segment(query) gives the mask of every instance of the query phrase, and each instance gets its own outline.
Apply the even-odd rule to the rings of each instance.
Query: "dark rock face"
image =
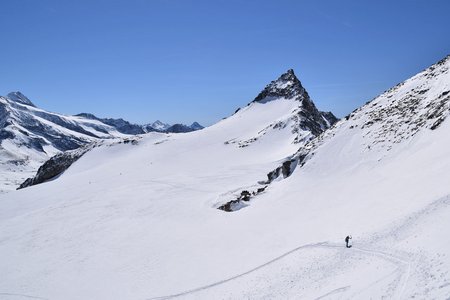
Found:
[[[196,122],[193,122],[190,126],[182,124],[175,124],[171,126],[162,132],[173,133],[185,133],[200,130],[204,128],[203,126]]]
[[[294,98],[297,100],[301,101],[302,99],[309,98],[309,96],[299,80],[295,75],[293,70],[291,69],[285,73],[281,75],[278,79],[273,81],[264,88],[252,102],[257,102],[264,103],[271,100],[281,98],[290,99]]]
[[[266,86],[250,104],[255,102],[263,104],[272,101],[278,101],[291,100],[299,102],[299,106],[293,113],[292,119],[294,120],[296,124],[292,131],[299,132],[299,130],[311,132],[313,136],[318,136],[325,130],[335,124],[339,120],[330,112],[322,112],[318,110],[304,87],[294,73],[295,72],[291,69],[281,75],[278,79],[273,81]],[[301,142],[300,137],[298,137],[295,142]]]
[[[86,118],[100,121],[105,124],[109,125],[117,129],[117,131],[124,134],[128,134],[133,135],[146,133],[140,125],[132,124],[131,123],[120,118],[119,119],[107,118],[99,118],[92,114],[86,113],[81,113],[76,115],[77,116],[85,117]]]
[[[194,130],[200,130],[204,128],[204,127],[197,122],[193,122],[189,127]]]
[[[37,116],[51,122],[60,126],[79,133],[95,138],[99,138],[99,137],[92,133],[84,129],[84,128],[77,124],[72,123],[55,114],[53,114],[45,112],[38,111],[33,114]],[[36,120],[35,123],[37,123]]]
[[[284,179],[288,177],[292,174],[299,163],[299,158],[289,158],[284,161],[281,166],[272,171],[267,174],[268,180],[264,183],[269,184],[277,178],[282,175]]]
[[[137,134],[141,134],[145,133],[141,126],[129,123],[129,122],[122,119],[102,119],[102,122],[106,124],[110,125],[114,127],[120,132],[126,134],[136,135]]]
[[[173,133],[182,133],[191,132],[195,130],[186,125],[182,124],[174,124],[166,130],[166,132]]]
[[[228,212],[232,212],[240,209],[241,208],[246,206],[247,205],[243,202],[248,202],[252,199],[251,198],[259,194],[264,192],[267,187],[268,186],[263,186],[265,187],[258,188],[256,191],[250,192],[247,190],[242,190],[240,196],[235,199],[228,202],[218,207],[218,209]]]
[[[29,178],[16,189],[22,189],[34,185],[39,184],[52,179],[63,173],[66,170],[76,161],[90,149],[88,148],[84,148],[73,151],[69,151],[62,153],[58,154],[51,158],[46,162],[38,169],[37,173],[34,178]]]
[[[330,126],[334,125],[339,119],[335,116],[334,115],[332,112],[320,112],[323,118],[324,118],[329,122]]]

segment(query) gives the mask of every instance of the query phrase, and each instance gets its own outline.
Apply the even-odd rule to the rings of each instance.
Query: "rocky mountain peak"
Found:
[[[277,79],[269,83],[252,102],[266,103],[266,102],[281,98],[288,99],[293,99],[299,101],[301,101],[305,99],[309,100],[309,96],[299,80],[296,76],[293,69],[290,69],[284,73]]]
[[[27,105],[35,107],[35,105],[24,95],[19,91],[15,91],[17,92],[12,92],[8,94],[7,94],[6,98],[7,98],[10,100],[18,103]]]
[[[149,125],[153,128],[157,130],[163,131],[169,128],[172,125],[163,122],[159,120],[156,120],[156,121],[150,124]]]
[[[200,130],[204,128],[204,127],[197,122],[193,122],[190,126],[190,128],[192,128],[194,130]]]
[[[100,119],[93,114],[89,113],[80,113],[75,115],[76,116],[83,117],[87,119],[97,120]]]

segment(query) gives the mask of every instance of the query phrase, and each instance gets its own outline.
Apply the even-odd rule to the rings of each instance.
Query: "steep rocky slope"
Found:
[[[261,115],[264,116],[266,110],[270,110],[272,105],[275,109],[282,109],[284,113],[277,118],[267,121],[267,125],[262,128],[258,128],[257,132],[244,132],[242,137],[226,141],[230,144],[236,144],[240,147],[246,147],[268,135],[278,131],[283,131],[293,137],[292,143],[302,145],[320,134],[335,123],[338,119],[330,112],[322,112],[318,110],[292,69],[291,69],[267,85],[248,106],[237,110],[231,119],[235,119],[244,118],[247,111],[261,110]]]
[[[382,160],[391,151],[402,151],[404,146],[418,133],[436,130],[450,114],[450,56],[447,57],[407,80],[395,86],[351,113],[336,124],[317,139],[313,140],[299,149],[297,154],[287,160],[294,165],[299,164],[303,165],[319,151],[322,145],[337,142],[344,136],[350,135],[358,143],[352,146],[352,150],[358,149],[358,157],[364,157],[370,153],[376,155],[378,161]],[[282,173],[269,174],[269,179],[273,179]],[[284,176],[288,176],[292,173],[288,172]]]

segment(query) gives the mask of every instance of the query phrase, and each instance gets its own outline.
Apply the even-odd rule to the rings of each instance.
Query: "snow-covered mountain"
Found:
[[[332,121],[328,114],[319,113],[299,82],[288,72],[272,83],[248,105],[229,117],[205,129],[180,135],[152,132],[133,142],[117,144],[109,140],[86,152],[56,179],[0,196],[0,256],[9,258],[0,261],[0,292],[7,297],[29,297],[53,299],[324,299],[406,299],[447,299],[450,295],[450,237],[445,233],[450,224],[450,189],[449,122],[450,59],[448,58],[382,95],[324,131]],[[353,235],[353,249],[344,248],[344,237]],[[218,209],[231,200],[239,200],[227,209]],[[266,178],[266,173],[279,167],[281,171]]]
[[[19,92],[9,93],[6,97],[0,97],[0,191],[8,191],[14,189],[27,178],[32,176],[39,166],[50,157],[62,151],[72,150],[94,141],[107,138],[116,138],[125,136],[114,127],[95,119],[86,118],[81,116],[67,116],[53,113],[37,108],[29,99]]]
[[[238,111],[225,121],[221,122],[225,132],[231,127],[231,131],[238,129],[240,135],[244,132],[244,136],[235,136],[223,142],[228,145],[236,144],[240,147],[246,147],[258,141],[264,140],[263,145],[271,142],[273,138],[262,139],[266,135],[284,138],[282,144],[290,145],[290,151],[314,138],[338,120],[330,111],[326,113],[318,111],[308,94],[292,70],[288,71],[276,80],[267,85],[259,95],[243,109]],[[76,116],[100,121],[113,126],[123,133],[131,131],[135,132],[129,123],[122,120],[106,119],[101,119],[89,114],[80,114]],[[52,163],[49,171],[43,166],[36,175],[35,179],[31,178],[22,184],[20,188],[44,182],[41,178],[50,178],[56,175],[54,169],[54,163]],[[184,133],[204,129],[199,123],[195,122],[190,126],[176,124],[166,128],[165,133]],[[63,172],[73,161],[73,155],[69,152],[67,160],[63,155],[57,157],[65,168],[60,168]],[[246,124],[249,120],[259,119],[261,115],[266,114],[261,123],[255,123],[254,125]],[[245,124],[250,130],[243,130],[237,124]],[[273,106],[268,114],[269,106]],[[155,124],[163,126],[161,122]],[[124,128],[128,131],[120,130]],[[271,147],[267,145],[262,147]]]
[[[193,122],[189,127],[194,131],[196,130],[200,130],[204,128],[204,127],[197,122]]]
[[[195,122],[194,123],[190,125],[186,125],[178,123],[170,126],[165,130],[164,131],[164,132],[181,133],[189,132],[203,129],[204,127],[199,124],[200,123]]]
[[[0,192],[13,190],[27,178],[32,176],[43,163],[52,156],[64,151],[76,149],[86,144],[105,139],[122,138],[132,135],[141,134],[148,132],[161,130],[147,125],[136,125],[122,119],[100,118],[88,113],[84,113],[73,116],[68,116],[49,112],[38,108],[25,96],[19,92],[13,92],[4,97],[0,97]],[[184,130],[178,130],[175,132],[187,132],[200,129],[201,126],[194,128],[188,127]],[[172,132],[169,127],[162,131]]]
[[[241,118],[243,123],[247,118],[249,123],[254,119],[260,119],[265,120],[266,124],[264,128],[254,128],[258,130],[242,130],[240,136],[229,140],[227,143],[236,144],[240,147],[246,147],[268,135],[276,134],[283,132],[290,137],[294,138],[287,144],[299,144],[297,147],[321,134],[325,130],[335,123],[338,119],[330,112],[322,112],[318,110],[292,69],[290,69],[268,85],[258,94],[256,98],[245,107],[237,110],[233,116],[224,121],[234,123]]]
[[[157,131],[161,131],[162,132],[168,129],[171,125],[167,123],[162,122],[159,120],[156,121],[147,125],[148,126],[153,129]],[[150,131],[152,131],[151,129]]]
[[[76,115],[76,116],[86,118],[86,119],[97,120],[114,128],[119,132],[124,134],[131,135],[141,134],[152,131],[155,131],[155,129],[145,126],[145,130],[143,125],[141,125],[133,124],[127,121],[120,118],[119,119],[107,118],[99,118],[92,114],[88,113],[81,113]]]
[[[287,258],[282,256],[263,270],[255,270],[250,276],[197,293],[197,297],[218,297],[221,293],[245,296],[251,298],[295,298],[299,295],[307,299],[321,298],[358,299],[446,299],[450,297],[450,236],[445,233],[450,224],[450,103],[450,55],[429,68],[396,86],[354,111],[320,136],[299,149],[296,155],[289,158],[269,175],[270,184],[263,193],[250,199],[251,212],[236,211],[232,213],[266,220],[265,229],[275,225],[280,236],[272,235],[281,244],[291,244],[286,248]],[[344,248],[343,238],[349,234],[353,235],[354,246],[350,252]],[[248,222],[245,230],[255,230]]]
[[[371,156],[378,162],[395,153],[401,153],[405,151],[404,147],[410,147],[411,139],[418,134],[426,134],[429,130],[434,131],[444,122],[450,113],[450,78],[449,74],[450,64],[450,55],[420,73],[388,90],[382,94],[351,113],[318,138],[301,147],[296,155],[291,159],[302,165],[315,156],[323,146],[329,147],[335,143],[339,143],[343,140],[352,139],[353,143],[347,154],[356,161],[361,161]],[[328,155],[333,161],[332,155]],[[345,136],[339,138],[340,134]]]
[[[276,80],[267,85],[263,91],[254,99],[252,103],[266,103],[280,98],[287,99],[292,99],[301,103],[301,105],[293,111],[291,119],[295,124],[294,127],[297,127],[303,130],[310,131],[314,137],[318,135],[337,121],[337,118],[330,112],[322,112],[318,111],[311,99],[292,69],[290,69]]]

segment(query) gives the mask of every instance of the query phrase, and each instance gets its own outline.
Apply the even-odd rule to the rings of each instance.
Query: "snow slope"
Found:
[[[75,116],[67,116],[48,112],[38,108],[27,98],[19,92],[9,94],[5,97],[0,97],[0,193],[13,190],[27,178],[32,176],[39,166],[50,157],[62,151],[74,149],[91,142],[106,138],[114,138],[127,136],[118,131],[113,127],[98,121]]]
[[[438,115],[444,119],[436,126],[434,117],[421,122],[414,134],[407,134],[398,142],[377,140],[384,124],[401,124],[401,113],[391,122],[387,117],[363,127],[372,116],[372,103],[378,103],[387,110],[403,102],[400,97],[412,93],[411,88],[420,85],[430,89],[413,105],[418,108],[435,102],[449,88],[448,60],[427,70],[391,93],[383,95],[333,127],[316,140],[308,138],[312,131],[293,131],[302,114],[303,101],[282,97],[268,101],[256,101],[215,125],[200,131],[180,135],[151,133],[141,139],[138,144],[118,144],[98,147],[88,152],[56,180],[0,196],[0,256],[9,258],[0,260],[0,295],[6,299],[34,298],[51,299],[319,299],[403,299],[413,297],[420,299],[445,299],[450,297],[450,238],[445,232],[450,224],[450,177],[448,100]],[[289,177],[272,182],[264,192],[251,199],[248,207],[232,212],[215,209],[245,189],[257,188],[267,173],[296,152],[301,163]],[[353,235],[354,247],[346,250],[343,239],[348,233]],[[387,137],[392,130],[385,127]]]
[[[151,131],[159,131],[149,125],[140,125],[132,124],[122,119],[98,118],[92,114],[84,113],[74,116],[70,116],[49,112],[38,108],[25,96],[19,92],[13,92],[4,97],[0,97],[0,193],[14,190],[26,179],[33,176],[40,166],[51,157],[64,151],[76,149],[87,144],[113,138],[123,138],[132,135],[141,134]],[[195,127],[178,124],[177,132],[198,130],[204,127],[195,122]],[[159,126],[171,126],[160,122]],[[170,131],[169,127],[164,129]]]

